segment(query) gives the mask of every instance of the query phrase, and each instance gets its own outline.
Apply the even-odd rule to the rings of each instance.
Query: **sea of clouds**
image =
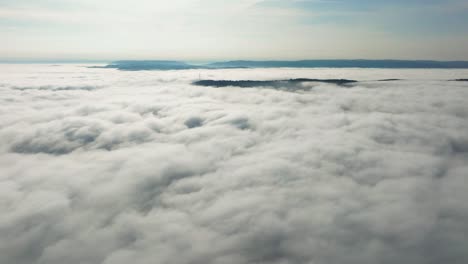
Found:
[[[0,263],[17,264],[236,264],[259,263],[292,264],[362,264],[385,263],[414,264],[468,264],[468,83],[447,80],[468,77],[468,70],[304,69],[247,69],[126,72],[113,69],[93,69],[80,65],[0,65]],[[303,84],[305,89],[239,88],[213,88],[190,85],[196,79],[230,79],[345,78],[363,81],[346,87],[329,84]],[[398,78],[404,80],[388,82],[373,81],[388,78]]]

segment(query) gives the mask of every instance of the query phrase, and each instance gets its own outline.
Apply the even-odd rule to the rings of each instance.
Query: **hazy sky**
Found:
[[[468,1],[462,0],[259,0],[174,0],[168,1],[150,0],[0,0],[0,59],[92,59],[96,60],[133,59],[174,59],[197,60],[228,59],[273,59],[364,58],[468,60]]]

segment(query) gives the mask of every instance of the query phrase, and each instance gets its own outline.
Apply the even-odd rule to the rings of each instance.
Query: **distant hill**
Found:
[[[175,61],[157,60],[141,60],[143,61],[135,60],[124,60],[120,61],[117,61],[105,66],[101,67],[94,67],[97,68],[115,68],[121,70],[133,71],[144,70],[174,70],[193,69],[201,68],[200,67],[193,65],[188,64],[184,62]]]
[[[468,61],[439,61],[419,60],[415,61],[401,60],[310,60],[288,61],[252,61],[244,60],[217,62],[201,65],[195,65],[179,61],[155,60],[124,60],[117,61],[105,66],[98,66],[93,68],[115,68],[121,70],[135,71],[142,70],[174,70],[197,69],[215,69],[238,68],[276,68],[280,67],[299,68],[427,68],[441,68],[445,69],[468,68]]]
[[[316,68],[320,67],[341,68],[418,68],[468,68],[468,61],[438,61],[420,60],[416,61],[398,60],[311,60],[289,61],[244,61],[241,60],[237,61],[217,62],[207,65],[216,68],[273,68],[280,67],[303,68]]]
[[[299,78],[294,79],[278,80],[202,80],[194,81],[192,84],[200,86],[221,87],[230,87],[228,86],[246,88],[267,86],[278,87],[292,86],[296,86],[306,82],[326,83],[340,85],[346,85],[358,82],[356,80],[340,79],[319,79]]]

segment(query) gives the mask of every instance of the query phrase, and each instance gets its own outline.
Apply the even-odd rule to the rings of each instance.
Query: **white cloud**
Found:
[[[252,69],[124,72],[111,69],[89,69],[75,65],[51,67],[46,65],[2,65],[0,87],[0,229],[0,263],[30,264],[81,263],[303,263],[465,263],[468,258],[465,248],[468,229],[467,185],[468,113],[466,83],[442,81],[465,77],[467,70]],[[330,85],[318,85],[307,91],[288,92],[273,89],[211,88],[189,85],[200,74],[205,79],[279,79],[299,77],[369,80],[348,88]],[[400,77],[406,80],[384,83],[370,80]],[[80,87],[95,87],[100,89],[77,89]]]

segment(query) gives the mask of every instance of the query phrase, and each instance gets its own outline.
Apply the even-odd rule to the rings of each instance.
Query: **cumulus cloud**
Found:
[[[468,229],[467,183],[468,165],[468,91],[465,82],[436,81],[467,77],[467,70],[263,69],[246,69],[125,72],[112,69],[92,69],[73,65],[53,67],[40,66],[4,66],[1,71],[0,106],[0,262],[20,264],[91,263],[115,264],[126,263],[316,263],[467,263],[468,257],[466,250]],[[347,88],[325,83],[300,91],[253,88],[214,88],[191,85],[201,74],[206,79],[269,80],[295,78],[344,79],[365,80]],[[96,87],[100,89],[41,89],[36,87]],[[402,79],[394,82],[371,81],[391,78]]]

